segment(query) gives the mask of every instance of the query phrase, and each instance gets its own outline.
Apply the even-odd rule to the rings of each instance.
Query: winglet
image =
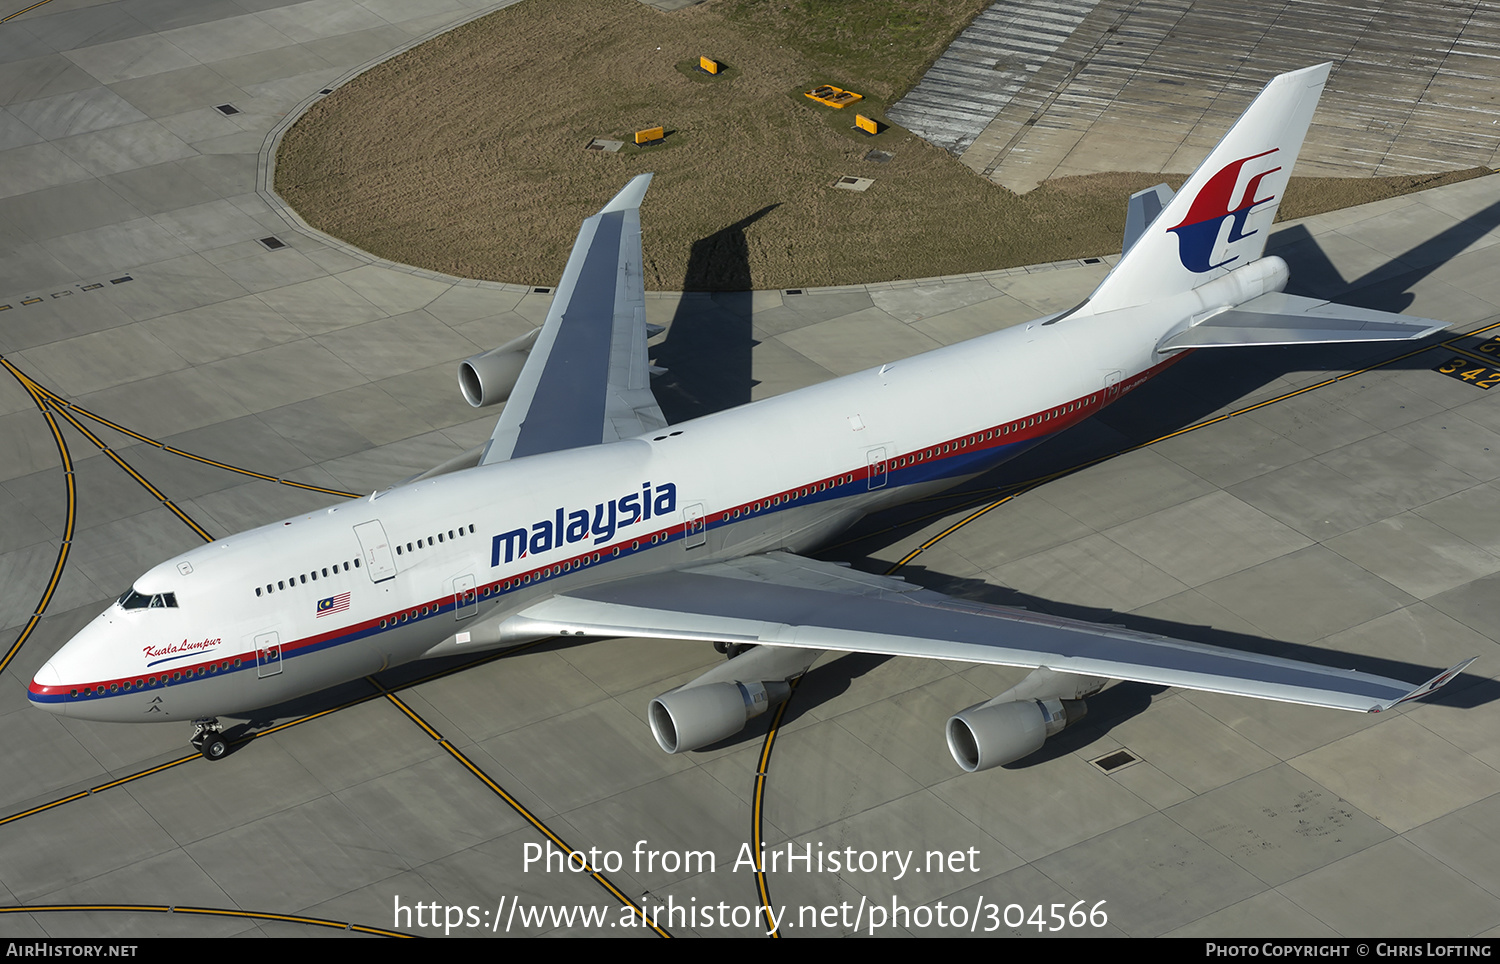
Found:
[[[1379,712],[1404,702],[1422,697],[1437,690],[1457,676],[1479,657],[1472,657],[1438,675],[1401,698],[1386,704],[1378,705],[1372,708],[1370,712]]]
[[[638,208],[653,177],[653,173],[645,173],[637,176],[630,180],[615,197],[597,213],[602,214]]]

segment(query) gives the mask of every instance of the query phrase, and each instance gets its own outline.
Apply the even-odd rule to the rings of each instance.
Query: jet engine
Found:
[[[954,759],[966,772],[975,772],[1018,760],[1040,749],[1046,739],[1087,714],[1084,701],[1037,700],[978,703],[953,716],[947,723],[947,742]]]
[[[541,329],[537,328],[527,334],[490,351],[469,358],[460,363],[458,373],[459,385],[468,403],[477,409],[506,400],[512,392]]]
[[[1083,718],[1088,710],[1082,698],[1098,692],[1106,684],[1107,679],[1055,672],[1044,667],[1036,670],[1019,684],[992,700],[969,707],[949,719],[946,729],[948,747],[956,762],[967,772],[976,772],[1015,761],[1039,750],[1047,738]]]
[[[658,743],[668,754],[692,750],[721,741],[741,731],[747,723],[790,695],[790,685],[785,682],[736,682],[710,684],[669,692],[652,700],[649,709],[650,726]]]
[[[648,708],[648,718],[657,743],[668,753],[691,751],[726,739],[741,731],[749,721],[790,696],[789,680],[805,672],[820,655],[820,651],[757,646],[738,655],[684,686],[663,694],[652,700]]]

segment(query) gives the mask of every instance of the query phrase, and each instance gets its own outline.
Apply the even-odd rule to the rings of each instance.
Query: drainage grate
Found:
[[[272,251],[287,247],[287,244],[275,236],[270,236],[257,239],[260,244],[267,249]]]
[[[1101,263],[1103,259],[1099,258],[1086,258],[1082,260],[1084,264],[1092,265]]]
[[[842,189],[859,192],[866,191],[869,186],[873,184],[873,179],[850,176],[842,176],[834,184],[835,187]]]
[[[240,113],[240,110],[231,104],[224,104],[220,105],[217,105],[214,109],[226,116],[230,116]]]
[[[593,138],[585,147],[586,150],[608,152],[617,152],[624,146],[622,141],[599,138]]]
[[[1140,761],[1140,760],[1128,751],[1122,749],[1091,761],[1091,763],[1105,773],[1111,773]]]
[[[803,289],[786,289],[785,292],[786,295],[799,295],[803,294]]]
[[[553,290],[549,287],[533,287],[533,293],[542,294],[550,294]]]
[[[325,95],[331,94],[333,89],[331,88],[325,88],[320,91],[320,94]]]

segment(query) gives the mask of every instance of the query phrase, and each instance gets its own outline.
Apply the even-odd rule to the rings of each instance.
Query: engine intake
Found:
[[[1048,738],[1086,715],[1086,706],[1082,700],[1035,699],[976,704],[954,715],[947,723],[947,743],[955,760],[966,772],[976,772],[1015,761],[1036,752]]]
[[[674,753],[694,750],[723,740],[741,731],[749,721],[790,696],[790,685],[784,682],[735,682],[714,683],[671,692],[652,700],[648,711],[651,728],[658,743],[665,752]]]
[[[741,731],[749,721],[790,696],[789,680],[806,672],[821,653],[815,650],[753,645],[684,686],[653,699],[648,708],[648,719],[657,742],[668,754],[691,751],[726,739]]]
[[[472,407],[480,408],[506,400],[514,388],[541,329],[537,328],[527,334],[490,351],[469,358],[460,363],[458,371],[459,384],[465,398]]]

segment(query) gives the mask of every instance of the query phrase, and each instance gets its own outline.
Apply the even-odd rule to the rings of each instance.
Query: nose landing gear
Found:
[[[223,738],[221,726],[217,718],[206,718],[193,721],[194,733],[190,741],[196,750],[207,760],[214,761],[221,759],[227,754],[227,741]]]

